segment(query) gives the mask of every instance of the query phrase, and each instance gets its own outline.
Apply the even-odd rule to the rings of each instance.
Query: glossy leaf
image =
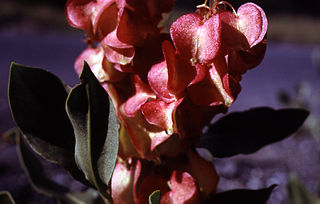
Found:
[[[12,63],[10,70],[9,89],[8,93],[9,97],[9,102],[13,118],[16,123],[25,136],[28,142],[35,151],[40,155],[51,162],[61,165],[68,170],[73,177],[85,184],[90,185],[86,181],[82,172],[77,167],[74,158],[74,152],[75,140],[72,126],[65,110],[65,103],[70,87],[53,74],[42,69],[29,67]]]
[[[291,204],[319,204],[320,202],[320,200],[317,200],[301,183],[296,176],[291,176],[290,180],[287,186],[289,202]]]
[[[86,177],[98,190],[105,199],[110,199],[110,195],[107,194],[108,186],[109,182],[112,175],[116,160],[118,149],[118,125],[114,108],[112,102],[109,98],[107,93],[99,83],[91,71],[89,66],[85,63],[82,73],[80,77],[82,83],[71,90],[66,103],[66,109],[72,124],[74,128],[76,139],[75,156],[78,167],[85,173]]]
[[[15,202],[12,196],[9,192],[5,191],[0,191],[0,203],[3,204],[15,204]]]
[[[284,109],[276,110],[266,107],[256,108],[247,111],[230,113],[230,114],[222,118],[212,125],[210,127],[208,131],[201,137],[200,146],[206,148],[211,152],[213,156],[221,158],[233,156],[239,154],[249,154],[258,150],[264,146],[284,139],[296,131],[303,124],[309,113],[308,111],[301,109]]]
[[[157,190],[153,192],[149,197],[149,204],[160,204],[161,194],[160,190]]]
[[[223,192],[215,194],[210,200],[211,201],[207,203],[222,204],[233,204],[237,203],[256,204],[265,204],[268,200],[271,194],[271,193],[276,186],[277,185],[273,185],[267,188],[257,190],[241,189],[237,189]]]

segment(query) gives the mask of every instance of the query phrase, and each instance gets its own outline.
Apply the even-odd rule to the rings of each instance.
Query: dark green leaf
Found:
[[[28,146],[23,139],[22,135],[19,137],[17,137],[17,146],[19,154],[20,159],[25,171],[26,172],[31,183],[36,190],[41,193],[51,197],[55,198],[60,201],[64,204],[94,204],[97,198],[97,194],[95,190],[90,188],[86,191],[82,192],[70,192],[66,187],[59,184],[54,181],[49,177],[45,173],[45,171],[40,161]]]
[[[160,204],[161,194],[160,190],[157,190],[153,192],[149,197],[149,204]]]
[[[65,111],[65,103],[68,93],[65,84],[58,78],[54,75],[42,69],[27,67],[13,63],[11,66],[9,85],[9,98],[12,114],[15,121],[21,130],[25,133],[31,134],[40,139],[48,143],[63,149],[72,150],[74,147],[74,136],[72,126]]]
[[[66,109],[74,129],[76,138],[76,146],[75,155],[78,166],[85,174],[87,179],[94,185],[105,198],[110,197],[107,193],[108,185],[113,172],[117,156],[118,146],[118,125],[113,105],[107,93],[99,83],[91,71],[88,65],[85,64],[80,78],[82,82],[81,84],[72,89],[67,100]]]
[[[85,184],[89,185],[85,179],[83,173],[77,168],[74,157],[75,141],[74,133],[71,123],[65,110],[65,104],[70,88],[62,81],[54,75],[46,71],[39,68],[32,68],[12,63],[10,71],[9,88],[9,100],[12,116],[29,143],[36,152],[49,161],[61,165],[68,170],[73,177]]]
[[[222,158],[223,157],[228,157],[240,154],[249,154],[258,150],[264,146],[281,140],[289,136],[293,133],[303,124],[309,113],[308,111],[301,109],[284,109],[276,110],[266,107],[256,108],[247,111],[230,113],[230,114],[222,118],[212,125],[210,127],[208,131],[201,137],[200,146],[206,148],[211,152],[213,156]]]
[[[5,191],[0,191],[0,203],[3,204],[15,204],[15,202],[13,198],[9,192]]]
[[[302,185],[296,176],[291,176],[290,180],[287,186],[288,193],[288,197],[291,204],[317,204],[317,199]],[[318,202],[320,203],[319,200]]]
[[[21,137],[17,137],[17,146],[21,162],[23,165],[24,169],[28,176],[35,189],[40,192],[48,196],[53,197],[62,197],[65,193],[69,192],[67,188],[58,184],[52,180],[46,175],[42,165],[40,161],[39,160],[29,148],[27,144],[23,141],[22,136]]]
[[[250,204],[265,204],[268,200],[270,196],[271,193],[276,186],[277,185],[273,185],[268,188],[261,189],[257,190],[239,189],[224,192],[218,193],[213,196],[208,203],[219,204],[237,204],[241,203]]]

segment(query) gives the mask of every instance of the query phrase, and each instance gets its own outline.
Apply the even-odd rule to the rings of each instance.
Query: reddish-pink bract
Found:
[[[200,202],[200,196],[197,188],[195,179],[188,173],[187,172],[179,171],[173,171],[172,176],[171,174],[170,182],[172,189],[172,190],[163,195],[160,203],[164,204],[169,203],[176,204],[180,203],[191,204],[195,204]]]
[[[197,62],[202,64],[206,64],[211,63],[217,54],[220,48],[220,43],[221,25],[219,15],[214,15],[207,20],[204,20],[200,15],[196,14],[187,14],[177,19],[171,26],[170,29],[170,34],[175,47],[178,53],[182,56],[191,61]]]
[[[255,4],[251,3],[247,3],[239,7],[238,11],[236,15],[229,11],[224,11],[219,14],[222,22],[222,37],[224,41],[223,43],[231,49],[240,50],[248,50],[262,41],[266,35],[268,24],[265,13],[260,7]]]
[[[129,98],[125,103],[123,107],[124,112],[127,116],[131,117],[135,117],[134,116],[144,103],[145,104],[149,99],[153,98],[154,100],[156,97],[154,93],[152,91],[148,86],[148,85],[141,81],[140,77],[136,75],[133,77],[133,81],[135,88],[135,95]]]

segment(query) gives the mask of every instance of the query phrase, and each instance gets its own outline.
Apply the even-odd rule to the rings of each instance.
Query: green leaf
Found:
[[[7,191],[0,191],[0,203],[3,204],[15,204],[15,202],[13,198],[9,192]]]
[[[320,202],[320,201],[315,198],[300,182],[296,176],[291,176],[288,184],[287,187],[289,202],[292,204],[319,204]]]
[[[22,134],[16,138],[18,151],[20,160],[27,175],[33,187],[39,192],[50,197],[55,198],[64,204],[94,204],[97,199],[97,192],[93,189],[90,188],[86,191],[82,192],[70,192],[68,188],[57,183],[45,174],[45,171],[39,159],[35,155],[34,153],[23,139]]]
[[[153,192],[149,197],[149,204],[160,204],[161,194],[160,190],[157,190]]]
[[[25,133],[31,134],[40,139],[59,148],[70,150],[74,149],[74,136],[72,126],[68,118],[64,108],[65,103],[68,93],[66,89],[66,85],[58,78],[54,75],[44,70],[37,68],[33,68],[20,65],[13,63],[10,70],[9,89],[9,98],[12,114],[15,121],[21,130]]]
[[[111,199],[107,192],[109,182],[113,172],[117,156],[118,148],[118,124],[113,105],[107,93],[95,77],[87,64],[85,64],[80,78],[82,83],[71,90],[66,103],[66,109],[74,129],[76,138],[76,146],[75,153],[76,161],[80,169],[85,173],[86,177],[98,190],[105,199]]]
[[[215,194],[210,200],[211,201],[207,203],[222,204],[235,204],[239,203],[252,204],[263,204],[267,202],[271,194],[271,193],[276,186],[277,185],[273,185],[267,188],[257,190],[241,189],[232,190]]]
[[[28,176],[34,188],[41,193],[51,197],[56,197],[61,198],[64,194],[70,192],[67,188],[63,186],[58,184],[52,180],[46,175],[42,165],[38,158],[36,157],[26,143],[23,141],[22,136],[18,137],[17,138],[17,147],[20,159],[24,169]]]
[[[258,150],[264,146],[281,140],[289,136],[296,131],[303,124],[309,113],[308,111],[301,109],[284,109],[276,110],[266,107],[256,108],[247,111],[230,113],[230,114],[222,118],[208,128],[210,129],[201,137],[199,146],[207,149],[211,152],[213,156],[221,158],[233,156],[239,154],[249,154]]]
[[[70,88],[56,76],[42,69],[29,67],[12,63],[10,71],[8,96],[12,115],[14,120],[22,132],[33,149],[40,155],[51,162],[61,165],[68,170],[73,177],[86,185],[90,185],[85,179],[83,173],[77,168],[74,157],[75,142],[75,138],[72,125],[65,110],[65,104]]]

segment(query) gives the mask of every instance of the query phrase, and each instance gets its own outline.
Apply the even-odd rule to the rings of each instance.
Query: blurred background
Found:
[[[257,189],[267,187],[275,183],[278,184],[268,203],[273,204],[283,204],[288,203],[286,185],[291,174],[296,174],[306,188],[316,196],[319,188],[320,168],[320,65],[320,1],[312,0],[299,1],[295,0],[258,0],[253,2],[265,9],[269,22],[268,38],[269,42],[266,55],[261,65],[245,74],[241,83],[242,91],[230,111],[242,111],[253,107],[268,106],[276,108],[293,107],[302,107],[308,109],[311,113],[305,125],[298,133],[283,141],[266,147],[251,155],[242,155],[226,159],[214,159],[218,172],[221,176],[219,191],[241,188]],[[73,63],[76,58],[86,46],[84,42],[85,36],[83,32],[72,28],[67,24],[64,15],[64,8],[65,0],[1,0],[0,7],[0,127],[0,134],[14,126],[7,101],[7,87],[10,63],[13,61],[21,64],[43,68],[57,75],[72,86],[79,82],[78,78],[73,69]],[[31,188],[20,166],[14,145],[1,141],[0,146],[0,190],[9,190],[18,203],[56,203],[52,200],[37,193]],[[194,12],[196,6],[204,2],[199,0],[177,0],[175,10],[169,15],[168,22],[172,21],[185,13]],[[71,182],[69,178],[59,173],[58,168],[51,165],[51,174],[56,175],[56,179],[62,183],[71,183],[77,190],[79,184]],[[230,0],[229,2],[237,9],[241,4],[247,2],[242,0]]]

